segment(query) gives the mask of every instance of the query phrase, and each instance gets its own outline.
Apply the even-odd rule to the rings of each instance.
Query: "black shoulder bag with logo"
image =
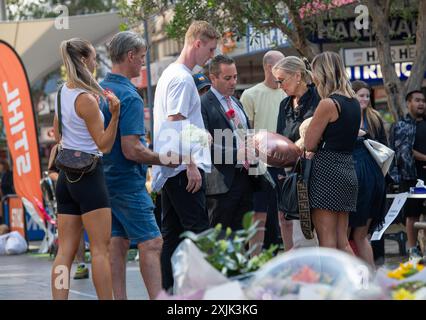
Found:
[[[281,198],[279,204],[279,208],[284,214],[285,219],[290,220],[300,220],[301,228],[306,239],[313,239],[313,225],[311,219],[309,200],[308,193],[308,188],[311,169],[312,160],[306,158],[304,153],[303,157],[299,158],[292,172],[285,177],[281,190]]]
[[[64,171],[68,182],[73,183],[78,182],[82,178],[85,173],[89,173],[95,169],[99,159],[99,156],[77,150],[67,149],[60,146],[58,149],[58,153],[56,157],[55,164],[58,169]],[[58,121],[59,134],[62,136],[62,127],[61,104],[61,96],[62,86],[58,93],[57,99]],[[78,179],[74,180],[69,179],[68,174],[79,174],[80,176]]]

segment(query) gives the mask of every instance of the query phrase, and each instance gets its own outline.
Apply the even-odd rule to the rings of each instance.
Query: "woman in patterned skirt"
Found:
[[[313,79],[322,98],[314,114],[305,136],[305,146],[308,151],[315,152],[313,160],[309,189],[309,198],[313,223],[317,233],[320,246],[340,249],[353,254],[347,236],[349,212],[356,211],[358,184],[352,154],[358,134],[361,116],[359,103],[349,82],[340,56],[333,52],[325,52],[316,56],[312,62]]]
[[[364,139],[372,139],[386,145],[388,144],[383,122],[379,113],[371,107],[370,94],[370,89],[367,83],[357,80],[352,83],[352,87],[356,94],[361,107],[361,118],[360,129],[353,153],[355,168],[357,175],[359,187],[358,194],[357,208],[356,212],[350,213],[349,221],[350,233],[350,237],[356,245],[358,256],[367,262],[374,267],[374,258],[372,246],[368,237],[375,229],[383,224],[385,216],[386,189],[385,180],[382,171],[368,151],[364,144]]]

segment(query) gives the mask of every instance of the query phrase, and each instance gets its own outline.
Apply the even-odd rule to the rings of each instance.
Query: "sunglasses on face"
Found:
[[[291,76],[290,76],[286,79],[279,79],[275,80],[275,84],[276,83],[281,86],[282,84],[286,82],[291,78],[293,77]]]

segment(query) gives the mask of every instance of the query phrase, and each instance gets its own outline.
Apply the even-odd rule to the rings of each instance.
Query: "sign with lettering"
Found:
[[[254,27],[248,27],[246,38],[247,43],[246,48],[247,46],[247,53],[268,50],[275,47],[286,47],[290,45],[287,36],[283,34],[281,30],[277,29],[272,29],[268,32],[258,32]]]
[[[380,230],[377,230],[372,234],[371,241],[375,241],[380,240],[387,228],[388,228],[398,215],[400,211],[404,205],[408,197],[408,192],[404,192],[406,193],[401,193],[396,195],[388,212],[385,217],[385,220],[383,226]]]
[[[344,62],[346,66],[359,66],[368,65],[379,64],[377,49],[374,46],[369,48],[362,48],[344,49]],[[391,54],[393,62],[411,62],[415,60],[415,45],[406,46],[403,45],[399,46],[391,46]]]
[[[347,73],[351,81],[358,80],[362,80],[369,83],[381,83],[383,78],[381,67],[379,63],[377,49],[372,47],[367,48],[360,48],[342,49],[341,54],[343,58]],[[415,45],[399,45],[391,47],[391,54],[394,64],[395,71],[398,77],[402,80],[406,80],[410,75],[413,62],[415,58]]]
[[[317,43],[321,42],[325,43],[332,42],[340,42],[344,41],[348,42],[352,42],[356,40],[361,41],[365,41],[374,40],[374,34],[372,28],[362,29],[356,28],[356,17],[349,17],[346,19],[336,19],[324,21],[324,25],[308,35],[308,39],[312,42]],[[391,20],[389,25],[390,29],[390,34],[391,40],[402,40],[408,37],[415,37],[417,26],[417,17],[414,17],[408,21],[401,18],[394,18]],[[371,19],[368,25],[372,25]]]
[[[355,66],[350,67],[346,67],[346,71],[349,77],[350,81],[357,80],[362,80],[368,82],[381,82],[383,78],[381,67],[378,63],[373,65]],[[398,77],[402,80],[406,80],[410,76],[411,72],[412,62],[404,62],[402,63],[395,63],[394,66]]]
[[[0,40],[0,104],[2,112],[8,147],[13,161],[13,175],[15,191],[22,200],[27,199],[29,204],[33,206],[42,222],[44,218],[42,214],[38,209],[36,201],[42,202],[42,194],[40,184],[40,168],[39,151],[34,113],[26,72],[20,58],[11,46],[5,42]]]

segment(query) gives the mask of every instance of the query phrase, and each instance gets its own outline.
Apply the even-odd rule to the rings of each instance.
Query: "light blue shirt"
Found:
[[[242,121],[242,124],[245,129],[248,129],[248,126],[245,114],[244,113],[240,107],[235,101],[232,96],[230,96],[232,107],[238,114],[239,119]],[[220,93],[219,93],[212,85],[211,90],[214,94],[223,107],[226,113],[229,109],[228,104],[227,105],[226,97]],[[231,121],[232,125],[234,125],[233,121]]]

